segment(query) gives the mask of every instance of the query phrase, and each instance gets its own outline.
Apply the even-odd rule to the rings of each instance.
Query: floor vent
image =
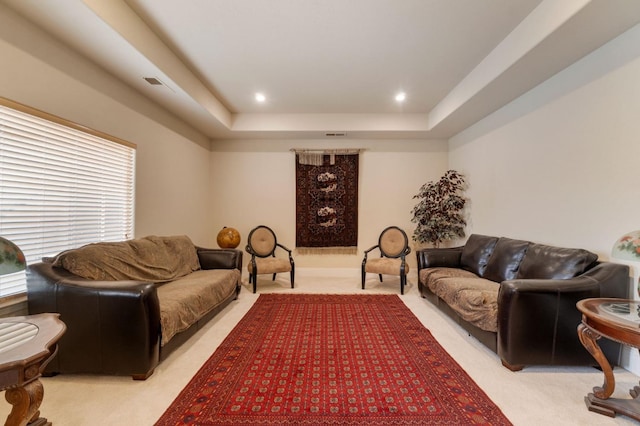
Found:
[[[348,134],[346,132],[342,131],[336,131],[332,132],[325,132],[325,136],[328,137],[344,137]]]

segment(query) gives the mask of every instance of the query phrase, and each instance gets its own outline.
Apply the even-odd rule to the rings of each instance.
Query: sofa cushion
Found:
[[[77,249],[65,251],[57,256],[53,263],[54,266],[61,267],[74,274],[87,279],[107,281],[130,280],[153,282],[167,282],[186,275],[200,268],[196,248],[188,236],[161,237],[153,236],[148,237],[120,242],[105,242],[89,244]]]
[[[570,279],[586,271],[597,259],[597,255],[591,252],[581,249],[563,248],[531,243],[520,265],[517,276],[518,279]]]
[[[199,270],[168,283],[158,285],[157,292],[160,309],[161,331],[162,329],[161,344],[163,347],[174,335],[187,329],[206,314],[223,302],[232,293],[236,291],[236,285],[240,280],[240,271],[236,269],[214,269],[210,270]]]
[[[461,259],[461,265],[463,269],[472,272],[481,277],[483,276],[486,266],[491,255],[499,238],[476,234],[472,234],[469,238],[462,250]]]
[[[438,285],[440,279],[445,278],[457,277],[472,278],[478,278],[478,276],[474,273],[457,268],[439,267],[421,269],[419,272],[419,280],[434,293],[438,295]]]
[[[491,332],[497,332],[497,322],[498,310],[497,301],[500,284],[494,282],[486,279],[475,277],[471,278],[467,277],[450,277],[439,279],[436,294],[466,321],[483,330]]]
[[[514,279],[517,275],[518,269],[530,243],[531,242],[501,237],[497,242],[491,256],[488,261],[483,277],[492,281],[499,283],[506,280]]]

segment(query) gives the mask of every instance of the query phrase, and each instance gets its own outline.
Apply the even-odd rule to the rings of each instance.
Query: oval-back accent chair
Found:
[[[406,276],[409,271],[409,266],[406,262],[405,256],[411,252],[408,238],[404,230],[396,226],[390,226],[383,230],[379,237],[378,244],[365,251],[361,269],[362,277],[362,289],[365,289],[366,273],[374,273],[379,275],[380,282],[383,282],[383,275],[395,275],[400,277],[400,288],[401,294],[404,294],[404,288],[406,284]],[[380,258],[368,258],[368,253],[377,248],[380,252]]]
[[[295,267],[292,255],[292,250],[277,242],[277,238],[272,229],[264,225],[260,225],[251,230],[249,234],[246,250],[251,256],[248,266],[249,276],[249,282],[253,284],[253,293],[256,293],[257,287],[257,275],[262,274],[272,274],[274,281],[277,273],[286,272],[290,272],[290,276],[291,288],[294,288]],[[281,257],[276,257],[276,249],[282,249],[288,253],[288,259]]]

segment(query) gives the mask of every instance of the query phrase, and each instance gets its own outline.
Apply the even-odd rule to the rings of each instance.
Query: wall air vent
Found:
[[[159,79],[152,77],[144,77],[144,80],[148,82],[149,84],[154,85],[163,85],[163,84]]]
[[[332,132],[325,132],[325,136],[328,137],[344,137],[348,134],[344,131],[334,131]]]

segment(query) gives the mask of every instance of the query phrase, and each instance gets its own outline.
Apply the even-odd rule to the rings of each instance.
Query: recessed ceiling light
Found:
[[[395,99],[398,102],[403,102],[406,98],[406,94],[404,92],[400,92],[396,94]]]
[[[266,96],[262,93],[256,93],[255,95],[255,99],[256,101],[261,103],[266,101]]]

